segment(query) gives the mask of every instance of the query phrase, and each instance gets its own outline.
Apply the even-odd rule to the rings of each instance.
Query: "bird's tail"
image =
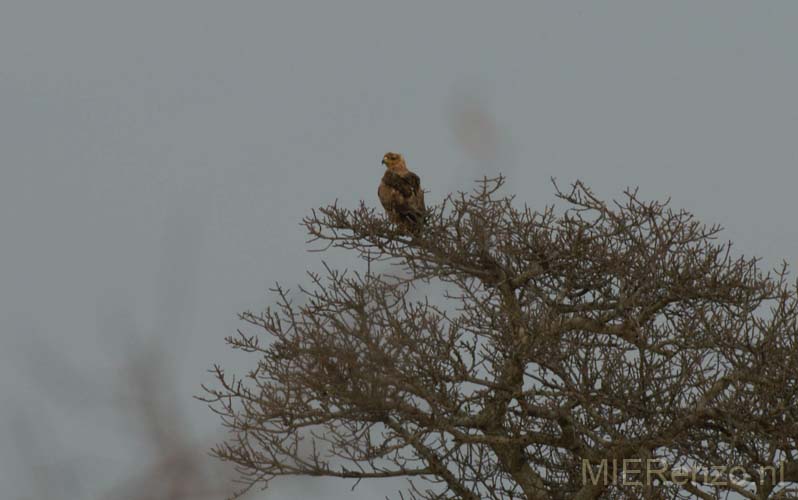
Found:
[[[423,228],[426,218],[426,212],[421,211],[413,209],[415,210],[409,210],[400,214],[403,224],[407,229],[410,232],[414,235],[418,236]]]

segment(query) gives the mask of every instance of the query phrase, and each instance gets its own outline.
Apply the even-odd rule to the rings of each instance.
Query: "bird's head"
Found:
[[[388,152],[383,156],[382,163],[384,165],[390,170],[395,171],[402,171],[407,169],[404,159],[401,154],[396,153],[392,152]]]

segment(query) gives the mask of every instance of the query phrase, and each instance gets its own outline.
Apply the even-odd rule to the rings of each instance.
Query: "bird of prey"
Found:
[[[388,152],[383,157],[382,164],[387,166],[378,189],[378,197],[390,220],[404,230],[416,235],[421,228],[425,212],[424,193],[420,185],[420,178],[414,173],[408,170],[403,157],[399,153]]]

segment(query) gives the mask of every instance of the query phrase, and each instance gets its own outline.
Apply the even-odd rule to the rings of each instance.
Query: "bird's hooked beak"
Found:
[[[387,166],[387,163],[385,158],[383,157],[381,164]]]

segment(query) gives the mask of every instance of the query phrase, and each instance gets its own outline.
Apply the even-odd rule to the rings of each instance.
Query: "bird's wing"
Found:
[[[412,172],[408,172],[403,178],[411,187],[414,195],[421,192],[420,184],[420,180],[419,176]]]
[[[405,181],[412,187],[412,195],[408,198],[408,202],[417,214],[423,214],[425,211],[424,192],[421,188],[419,176],[412,172],[408,172],[404,177]]]
[[[383,177],[377,192],[381,203],[391,218],[396,222],[408,223],[417,228],[424,216],[425,210],[423,198],[423,191],[420,186],[420,178],[410,171],[402,175],[387,171]]]
[[[395,190],[405,198],[410,198],[416,195],[420,190],[420,179],[416,174],[409,172],[404,175],[400,175],[393,172],[387,171],[383,177],[382,183],[388,187]]]

